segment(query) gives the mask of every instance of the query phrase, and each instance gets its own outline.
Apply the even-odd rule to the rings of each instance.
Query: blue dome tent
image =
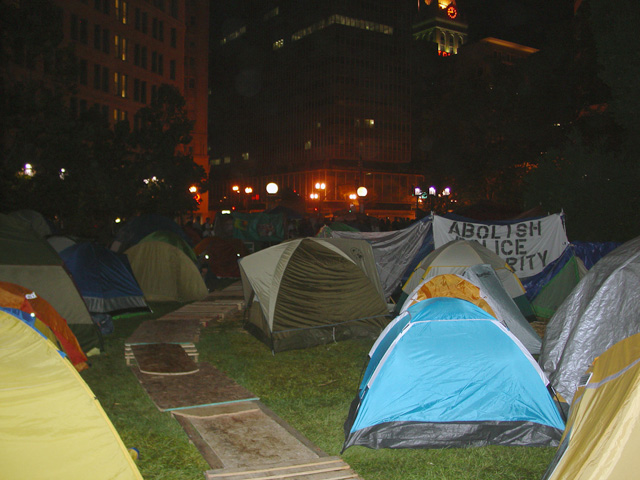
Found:
[[[344,449],[356,445],[372,448],[426,448],[475,447],[488,445],[557,446],[565,424],[547,388],[548,381],[535,361],[513,334],[488,313],[470,302],[456,298],[437,297],[424,300],[412,306],[388,325],[370,351],[368,364],[346,421]]]
[[[134,276],[126,255],[116,253],[101,245],[93,242],[86,242],[73,245],[63,250],[59,254],[63,260],[88,308],[90,313],[101,313],[116,314],[135,311],[149,311],[144,295]]]

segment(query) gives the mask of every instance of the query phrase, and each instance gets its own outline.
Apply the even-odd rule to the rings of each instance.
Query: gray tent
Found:
[[[596,263],[560,306],[548,323],[543,341],[540,364],[558,393],[570,404],[581,377],[596,357],[600,355],[618,341],[640,332],[640,236],[627,242],[608,254]]]
[[[365,240],[302,238],[282,243],[241,258],[239,262],[247,311],[246,328],[269,345],[274,352],[311,346],[357,336],[376,338],[389,320],[388,308],[383,295],[371,247]]]

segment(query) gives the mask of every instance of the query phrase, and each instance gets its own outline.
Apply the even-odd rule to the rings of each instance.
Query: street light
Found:
[[[426,195],[423,192],[423,198],[429,197],[430,203],[430,208],[432,212],[434,209],[434,202],[436,197],[445,197],[446,200],[451,194],[451,187],[445,187],[439,195],[438,195],[436,186],[433,185],[428,188]]]
[[[365,198],[368,194],[368,190],[364,186],[360,186],[357,190],[357,195],[359,198],[359,211],[360,213],[364,213],[364,208]]]
[[[266,190],[269,195],[276,195],[279,189],[278,185],[274,182],[271,182],[266,185]]]

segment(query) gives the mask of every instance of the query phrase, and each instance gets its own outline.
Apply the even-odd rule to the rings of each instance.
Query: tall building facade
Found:
[[[188,115],[194,122],[193,140],[189,146],[195,161],[208,171],[209,163],[207,153],[208,137],[208,29],[209,1],[203,0],[49,0],[57,7],[64,45],[72,44],[78,63],[77,91],[68,99],[71,111],[80,114],[91,108],[97,109],[113,124],[120,121],[128,121],[134,128],[135,114],[139,109],[149,105],[161,84],[174,85],[186,99]],[[28,61],[21,64],[7,66],[6,70],[13,81],[28,78],[47,77],[42,65],[29,65]],[[2,0],[19,8],[23,0]],[[201,202],[200,216],[207,216],[206,202]]]
[[[410,172],[411,148],[411,92],[409,52],[412,8],[407,4],[385,0],[371,0],[366,2],[273,0],[257,2],[241,1],[243,9],[240,13],[225,11],[212,21],[218,26],[212,32],[210,152],[212,188],[212,209],[239,199],[246,187],[250,187],[250,198],[244,200],[244,207],[264,207],[267,183],[274,182],[282,189],[297,193],[306,203],[308,212],[330,213],[351,207],[377,215],[413,216],[411,187],[420,181],[419,176]],[[358,187],[366,187],[366,196],[358,195]]]

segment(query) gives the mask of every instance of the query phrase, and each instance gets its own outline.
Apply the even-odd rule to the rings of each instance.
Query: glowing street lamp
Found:
[[[266,190],[269,195],[274,195],[278,193],[279,188],[277,184],[273,182],[271,182],[266,185]]]
[[[367,187],[361,186],[357,188],[357,195],[359,199],[359,211],[360,213],[364,213],[365,196],[366,197],[368,193]]]
[[[201,196],[199,192],[198,193],[198,188],[196,185],[192,185],[189,187],[189,191],[192,195],[197,204],[200,205],[201,201]]]
[[[30,163],[26,163],[23,167],[22,171],[23,175],[27,176],[32,177],[35,175],[35,171],[33,167]]]

